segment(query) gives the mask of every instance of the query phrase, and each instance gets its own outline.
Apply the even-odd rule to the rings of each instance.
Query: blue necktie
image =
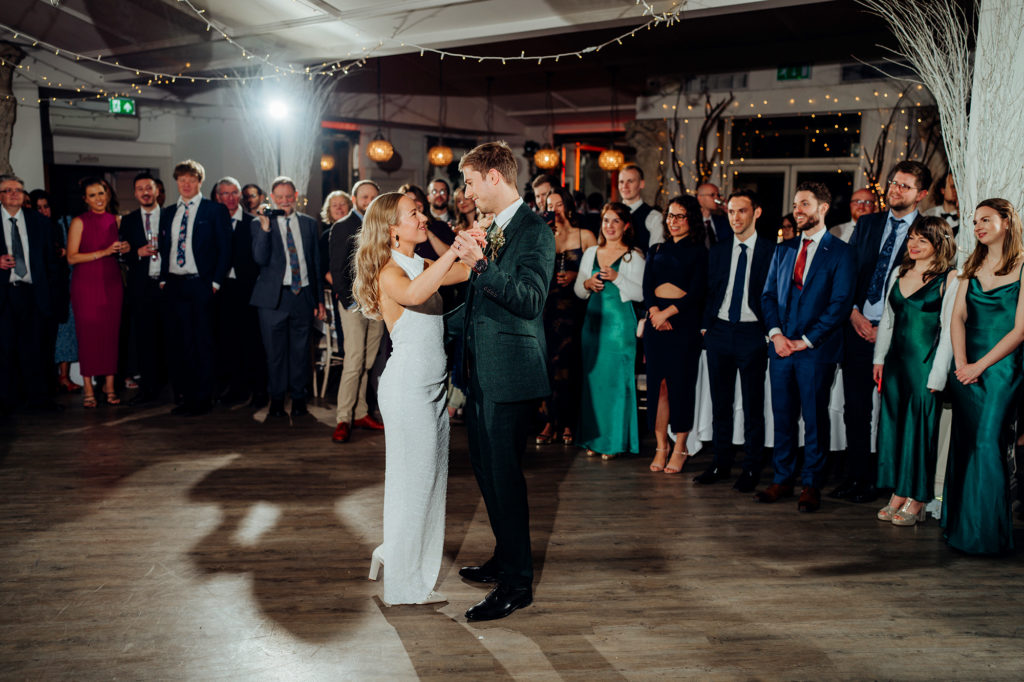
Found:
[[[739,244],[740,252],[737,261],[736,270],[734,279],[730,305],[728,313],[729,322],[734,323],[739,322],[741,317],[742,305],[747,264],[746,244]]]
[[[185,248],[188,230],[189,203],[184,203],[185,208],[181,222],[177,243],[176,262],[179,267],[184,267],[186,261]]]
[[[10,216],[12,242],[11,247],[11,254],[15,260],[14,274],[20,277],[24,277],[27,273],[27,266],[21,236],[16,218]]]
[[[895,244],[897,232],[903,223],[902,219],[890,218],[891,229],[879,255],[867,292],[867,302],[872,305],[878,302],[881,298],[884,288],[889,268],[889,264]]]
[[[289,257],[289,263],[291,271],[291,283],[290,288],[293,294],[299,294],[302,288],[301,279],[301,274],[296,245],[290,227],[290,216],[286,218],[286,244]]]

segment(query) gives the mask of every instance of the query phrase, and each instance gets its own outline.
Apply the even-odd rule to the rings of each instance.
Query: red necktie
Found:
[[[804,279],[804,272],[806,264],[808,247],[814,240],[806,237],[803,241],[803,245],[796,261],[793,278],[793,282],[798,289],[802,290]]]

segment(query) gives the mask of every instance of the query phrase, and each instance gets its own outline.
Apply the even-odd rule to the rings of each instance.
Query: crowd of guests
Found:
[[[769,504],[797,494],[800,512],[819,510],[831,444],[828,401],[841,369],[847,446],[833,497],[865,504],[891,492],[877,518],[904,527],[921,521],[935,486],[942,404],[952,403],[952,431],[941,514],[950,545],[973,554],[1012,550],[1012,458],[1024,335],[1021,277],[1024,260],[1020,217],[1004,199],[983,200],[972,215],[979,244],[958,273],[954,238],[961,224],[956,189],[949,173],[934,184],[925,165],[905,160],[890,170],[881,212],[873,192],[861,188],[850,197],[851,222],[825,228],[833,196],[821,183],[801,183],[778,230],[757,230],[763,207],[755,192],[737,189],[724,200],[711,182],[668,201],[663,211],[642,201],[644,171],[631,163],[618,171],[617,202],[572,193],[549,174],[535,177],[525,197],[554,233],[557,259],[543,316],[552,393],[541,405],[536,443],[574,445],[605,460],[640,451],[637,375],[645,375],[647,429],[656,437],[650,471],[678,475],[690,455],[686,442],[694,427],[700,359],[705,355],[713,418],[712,461],[693,481],[704,486],[732,479],[737,385],[742,407],[743,456],[734,488]],[[118,376],[138,385],[132,404],[156,402],[169,384],[177,415],[202,415],[216,402],[269,406],[269,418],[308,414],[316,320],[330,320],[343,350],[333,441],[347,443],[354,429],[382,430],[371,396],[389,351],[384,324],[363,315],[352,294],[353,260],[363,216],[382,188],[369,179],[326,195],[318,221],[298,211],[298,192],[289,177],[275,178],[268,191],[224,176],[203,197],[204,167],[189,159],[173,169],[179,199],[165,206],[161,181],[145,172],[133,179],[138,209],[121,216],[110,184],[96,177],[80,183],[85,212],[67,221],[52,220],[49,195],[27,191],[17,176],[0,177],[4,221],[0,257],[0,408],[55,409],[52,389],[81,393],[84,408],[120,404]],[[427,239],[415,251],[428,260],[443,256],[461,231],[491,225],[462,188],[437,177],[425,189],[405,184],[399,189],[426,218]],[[447,390],[448,413],[456,421],[466,397],[458,366],[451,366]],[[774,434],[772,480],[759,491],[766,450],[766,387]],[[445,311],[457,309],[465,295],[465,284],[441,288]],[[873,392],[882,397],[876,449],[871,441]],[[79,361],[84,385],[71,383],[68,366]],[[936,206],[925,214],[917,209],[931,191]],[[453,363],[460,357],[457,338],[448,350]]]

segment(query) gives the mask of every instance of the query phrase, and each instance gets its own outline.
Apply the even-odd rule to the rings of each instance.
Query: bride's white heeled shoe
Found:
[[[379,547],[372,552],[371,563],[368,579],[374,581],[378,579],[379,572],[383,565],[383,560],[379,553]]]
[[[419,605],[423,605],[447,602],[448,600],[444,595],[434,591],[431,591],[429,595],[424,599],[416,603]]]

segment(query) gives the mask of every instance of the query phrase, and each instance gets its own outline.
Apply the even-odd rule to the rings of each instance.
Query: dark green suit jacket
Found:
[[[448,322],[449,333],[455,334],[461,331],[463,336],[463,353],[473,356],[476,379],[487,399],[497,402],[514,402],[540,398],[550,394],[542,314],[553,274],[555,258],[555,243],[551,228],[524,203],[520,207],[504,230],[504,243],[495,255],[489,251],[495,237],[493,227],[489,232],[488,269],[480,275],[472,273],[465,304],[452,312]],[[461,366],[467,367],[465,355]]]

